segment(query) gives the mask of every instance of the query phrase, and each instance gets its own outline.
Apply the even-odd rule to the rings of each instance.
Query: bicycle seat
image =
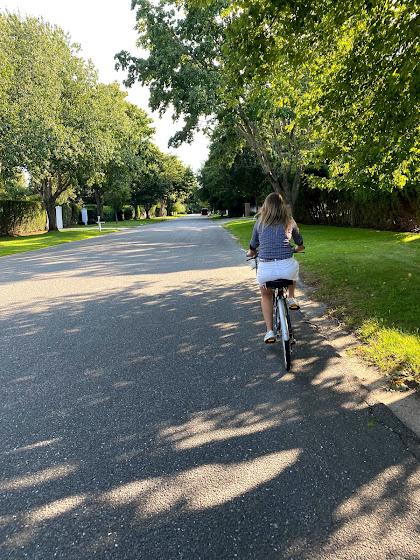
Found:
[[[266,287],[273,288],[285,288],[288,286],[293,284],[293,280],[282,279],[279,279],[275,280],[266,282]]]

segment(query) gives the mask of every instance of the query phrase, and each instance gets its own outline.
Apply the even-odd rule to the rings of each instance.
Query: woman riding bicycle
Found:
[[[247,256],[252,257],[256,255],[256,251],[259,246],[258,261],[257,282],[260,287],[262,297],[261,306],[267,329],[264,341],[268,343],[275,342],[276,338],[273,329],[273,321],[272,300],[273,290],[266,287],[266,282],[281,279],[293,280],[293,284],[289,285],[289,309],[300,309],[295,297],[295,288],[299,270],[299,265],[292,253],[304,250],[303,241],[296,223],[291,214],[291,210],[285,203],[281,195],[276,193],[271,193],[265,200],[263,205],[257,215],[257,220],[254,227],[249,249]],[[290,244],[292,237],[297,247],[293,248]]]

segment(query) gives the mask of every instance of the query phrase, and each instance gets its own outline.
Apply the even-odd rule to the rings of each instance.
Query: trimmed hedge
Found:
[[[37,231],[45,231],[47,221],[46,212],[41,201],[37,200],[0,200],[0,236],[16,235],[24,233],[29,233]]]
[[[97,223],[97,216],[98,218],[97,209],[97,204],[87,204],[84,206],[87,211],[88,215],[88,223],[91,224]],[[111,221],[115,221],[115,211],[112,207],[108,206],[103,206],[104,222]]]
[[[399,231],[420,231],[420,190],[416,185],[409,186],[401,191],[395,190],[391,192],[375,190],[361,187],[355,190],[337,190],[313,187],[302,185],[294,211],[295,220],[308,224],[329,225]]]
[[[67,203],[65,204],[61,204],[63,217],[63,224],[64,228],[73,226],[78,224],[81,205],[74,203]]]

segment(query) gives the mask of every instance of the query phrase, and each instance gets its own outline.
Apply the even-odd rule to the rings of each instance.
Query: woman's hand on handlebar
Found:
[[[254,250],[249,249],[246,253],[246,256],[249,257],[253,258],[257,253],[257,252],[258,251]]]
[[[295,246],[294,249],[294,253],[300,252],[304,250],[305,248],[305,246],[303,245],[298,245],[300,246]]]

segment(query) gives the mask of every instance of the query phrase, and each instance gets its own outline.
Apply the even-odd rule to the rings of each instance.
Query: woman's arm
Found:
[[[299,231],[299,229],[295,221],[293,220],[291,225],[293,226],[292,233],[292,237],[295,243],[298,247],[298,250],[303,250],[303,238]]]
[[[253,231],[252,237],[250,243],[250,247],[247,253],[247,256],[251,257],[255,256],[257,248],[258,248],[259,244],[259,234],[258,232],[257,221],[254,226]]]

